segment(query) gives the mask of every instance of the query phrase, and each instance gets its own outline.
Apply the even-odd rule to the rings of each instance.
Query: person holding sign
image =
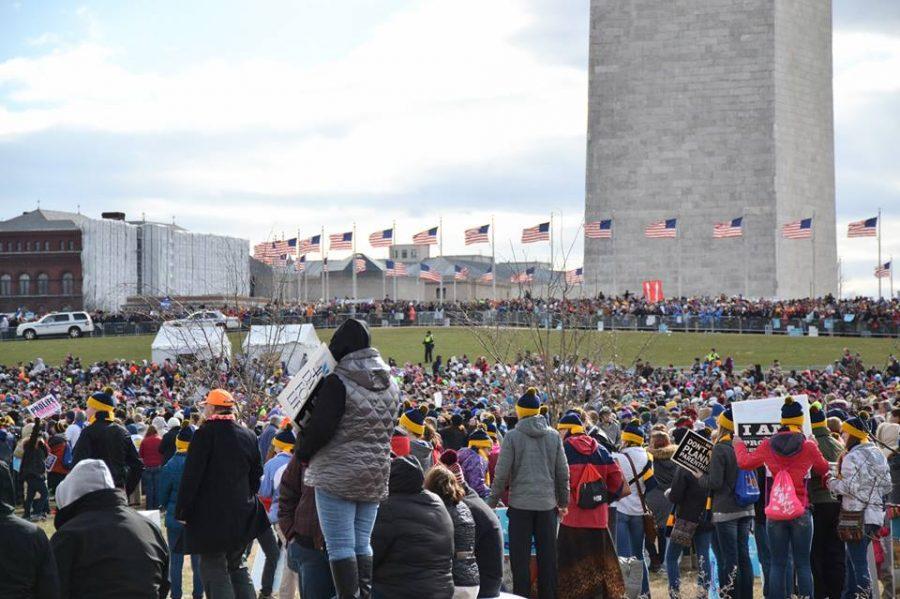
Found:
[[[786,584],[785,569],[789,553],[793,557],[799,597],[813,597],[813,585],[810,561],[813,527],[807,492],[806,475],[811,471],[817,476],[827,479],[830,467],[815,442],[807,439],[801,431],[804,419],[802,406],[787,396],[781,410],[781,427],[775,435],[762,441],[755,451],[751,452],[739,438],[734,439],[734,449],[738,467],[747,470],[765,466],[772,472],[774,478],[766,511],[771,556],[769,594],[769,599],[785,599],[792,595]]]

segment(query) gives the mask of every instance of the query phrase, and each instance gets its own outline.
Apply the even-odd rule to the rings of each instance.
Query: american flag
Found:
[[[661,221],[655,222],[646,227],[645,232],[645,237],[650,238],[675,238],[677,229],[677,219],[668,219]]]
[[[266,261],[268,257],[267,253],[270,243],[266,242],[262,242],[254,245],[253,252],[253,257],[258,260],[262,261]]]
[[[576,285],[584,283],[583,266],[575,269],[567,271],[566,274],[566,285]]]
[[[321,247],[321,235],[315,235],[300,241],[299,246],[299,252],[301,255],[320,251]]]
[[[892,268],[891,260],[880,266],[876,267],[874,273],[876,278],[883,278],[890,277]]]
[[[420,269],[419,278],[425,280],[435,282],[441,282],[442,278],[440,274],[427,265],[428,264],[420,263]]]
[[[265,242],[256,246],[257,247],[261,247],[262,256],[269,258],[276,258],[284,254],[289,253],[290,249],[287,240],[276,241]],[[255,249],[255,255],[256,253],[256,247]]]
[[[305,271],[306,267],[306,255],[302,255],[294,262],[295,270],[301,272]]]
[[[366,271],[366,260],[363,258],[355,258],[354,261],[354,272],[358,274]]]
[[[534,278],[535,267],[528,267],[525,271],[516,273],[510,277],[510,283],[526,283],[533,282]]]
[[[415,245],[436,245],[438,242],[437,237],[438,231],[438,227],[434,227],[418,233],[414,235],[412,240]]]
[[[546,222],[532,227],[523,229],[521,241],[523,244],[541,241],[550,241],[550,222]]]
[[[728,222],[718,223],[714,223],[713,238],[715,239],[741,237],[742,235],[742,217],[738,217]]]
[[[465,231],[465,238],[464,245],[470,245],[489,242],[489,229],[490,225],[483,225],[483,226],[467,229]]]
[[[867,219],[849,223],[847,235],[849,238],[860,237],[872,237],[877,236],[877,225],[878,217],[874,217]]]
[[[346,233],[333,234],[329,236],[329,246],[330,250],[348,249],[352,249],[353,239],[352,241],[353,232],[344,232]]]
[[[298,243],[298,239],[296,238],[292,238],[287,241],[289,252],[289,254],[294,255],[296,252]]]
[[[585,223],[584,233],[586,238],[595,239],[609,239],[612,235],[612,219],[605,219],[607,220],[594,221]]]
[[[272,265],[278,267],[283,267],[287,266],[288,262],[288,254],[284,254],[279,256],[274,257],[272,261]]]
[[[488,270],[479,277],[479,281],[487,283],[488,282],[493,282],[494,278],[493,267],[489,267]]]
[[[812,218],[806,218],[790,222],[782,226],[782,237],[788,239],[807,239],[812,237]]]
[[[392,260],[386,260],[385,265],[385,275],[389,277],[399,277],[407,275],[407,269],[405,264],[400,262],[396,262]]]
[[[370,245],[373,247],[390,247],[393,243],[393,229],[385,229],[371,234],[369,238]]]
[[[469,273],[469,269],[464,266],[454,265],[454,280],[459,281],[464,281],[468,279]]]

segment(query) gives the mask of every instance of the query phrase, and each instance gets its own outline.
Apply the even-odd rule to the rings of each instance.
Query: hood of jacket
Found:
[[[773,451],[780,456],[785,457],[790,457],[796,455],[801,451],[805,438],[803,434],[798,432],[778,432],[770,440],[770,445]]]
[[[531,416],[518,421],[514,430],[520,430],[524,433],[532,437],[540,437],[546,435],[550,428],[545,417],[539,414],[540,415]]]
[[[344,357],[353,352],[370,347],[371,340],[369,331],[367,325],[362,321],[355,319],[348,319],[337,328],[329,343],[329,349],[336,362],[340,362]]]
[[[377,349],[369,347],[354,351],[344,356],[340,361],[336,369],[340,374],[367,390],[376,391],[382,391],[389,388],[391,381],[389,368],[382,359]]]
[[[82,497],[88,494],[99,490],[114,489],[115,487],[111,473],[103,460],[88,459],[80,461],[57,487],[56,496],[56,503],[60,510],[76,502]]]
[[[651,454],[655,461],[666,460],[670,460],[674,455],[677,449],[677,445],[670,445],[665,447],[659,448],[648,448],[647,451]]]
[[[92,511],[104,511],[127,506],[127,501],[124,492],[118,489],[113,488],[111,489],[103,489],[87,493],[74,502],[68,505],[64,508],[58,510],[54,520],[54,524],[57,530],[81,513]]]
[[[416,459],[408,456],[393,459],[390,467],[389,490],[390,495],[403,494],[415,494],[423,491],[424,479],[424,475],[421,467]]]
[[[592,455],[597,449],[599,444],[596,440],[589,436],[584,434],[578,434],[580,435],[569,436],[565,442],[581,455]]]
[[[4,462],[0,461],[0,516],[7,515],[14,513],[16,501],[15,500],[15,491],[9,466]]]

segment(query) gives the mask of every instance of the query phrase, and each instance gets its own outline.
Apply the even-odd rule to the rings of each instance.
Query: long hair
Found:
[[[455,504],[459,503],[466,494],[465,490],[450,470],[442,465],[436,465],[427,472],[424,483],[424,488],[436,494],[443,500],[449,503]]]
[[[32,430],[28,441],[28,445],[33,448],[37,448],[38,442],[41,438],[42,427],[41,418],[36,418],[34,422]]]

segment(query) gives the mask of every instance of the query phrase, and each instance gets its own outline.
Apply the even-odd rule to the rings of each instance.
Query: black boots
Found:
[[[372,556],[357,555],[356,557],[358,572],[358,579],[359,595],[360,599],[371,599],[372,595],[373,560]]]
[[[337,595],[337,599],[357,599],[360,597],[359,590],[359,577],[357,565],[357,556],[329,562],[332,575]],[[371,573],[371,558],[369,558],[369,570]]]

